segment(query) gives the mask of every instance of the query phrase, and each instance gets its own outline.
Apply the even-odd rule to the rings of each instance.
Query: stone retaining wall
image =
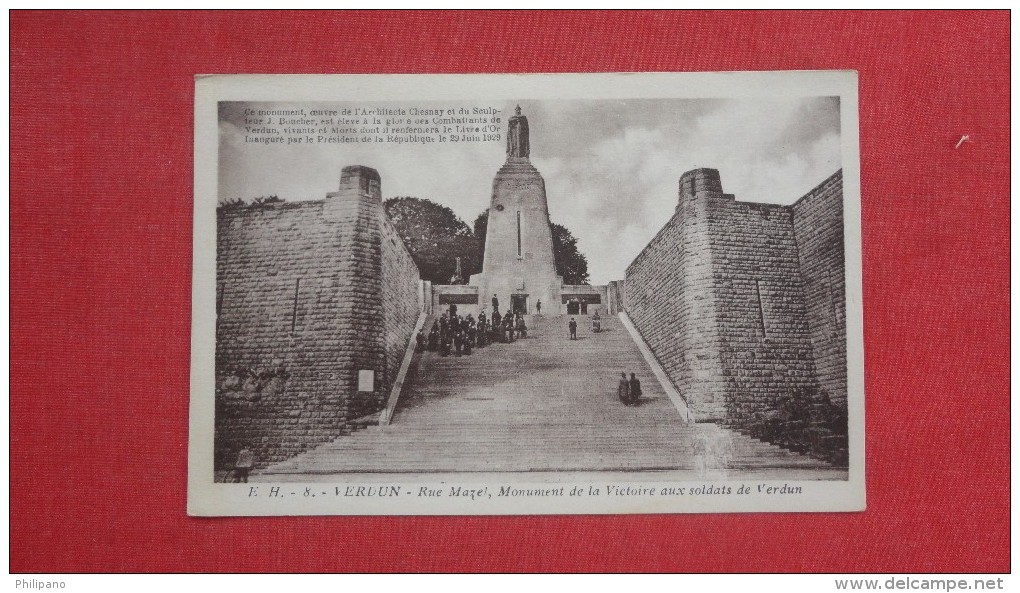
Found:
[[[799,200],[793,207],[795,232],[799,249],[800,266],[807,302],[808,321],[810,326],[817,377],[821,387],[835,405],[845,409],[847,397],[845,268],[843,223],[842,171],[839,171]]]
[[[840,462],[845,456],[846,421],[845,338],[843,287],[841,176],[839,172],[792,206],[740,202],[723,192],[717,170],[699,169],[684,174],[679,181],[679,201],[675,215],[628,267],[623,285],[626,310],[699,421],[713,421],[742,428],[763,439]]]
[[[217,314],[215,460],[217,468],[230,467],[241,447],[253,449],[258,467],[281,460],[352,430],[350,421],[382,408],[421,309],[418,271],[382,208],[379,174],[366,167],[346,167],[338,190],[322,201],[222,208],[218,213],[217,246]],[[363,370],[374,372],[372,390],[359,392],[359,372]]]

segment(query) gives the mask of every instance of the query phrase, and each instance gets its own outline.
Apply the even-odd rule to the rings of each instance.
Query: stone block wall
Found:
[[[230,467],[241,447],[248,446],[255,454],[257,467],[282,460],[351,430],[350,421],[382,408],[420,309],[417,269],[382,210],[379,174],[367,167],[346,167],[338,191],[328,194],[325,201],[290,203],[223,209],[218,213],[217,246],[217,317],[215,467]],[[374,370],[374,389],[359,393],[359,370]]]
[[[820,299],[836,293],[830,278],[843,275],[841,231],[837,242],[830,217],[841,204],[841,192],[834,189],[838,173],[795,207],[735,201],[734,196],[723,193],[717,170],[697,169],[681,176],[677,212],[627,269],[624,285],[625,309],[667,373],[689,403],[695,418],[740,427],[766,440],[840,462],[846,434],[845,412],[841,426],[819,382],[838,379],[840,366],[844,377],[842,406],[845,411],[845,334],[832,334],[833,326],[812,319],[834,301]],[[806,251],[799,248],[800,237],[810,229],[813,234]],[[816,364],[815,344],[822,340],[828,348]],[[842,355],[832,342],[841,339]]]
[[[695,170],[681,178],[681,199],[674,215],[627,268],[624,284],[625,310],[677,388],[688,402],[696,419],[700,421],[723,421],[726,417],[728,378],[723,372],[713,277],[709,223],[710,208],[706,200],[689,199],[690,187],[712,189],[712,170]]]
[[[395,228],[386,216],[384,211],[380,208],[382,235],[381,249],[382,253],[382,281],[383,315],[386,356],[386,381],[387,389],[384,395],[383,405],[399,369],[419,316],[423,310],[423,295],[419,271]]]
[[[332,354],[339,358],[346,370],[337,379],[337,393],[342,395],[344,402],[343,412],[345,419],[355,419],[380,409],[387,395],[385,373],[386,366],[385,327],[383,319],[382,270],[382,239],[381,196],[378,173],[366,167],[346,167],[341,177],[339,191],[327,194],[324,206],[324,219],[338,230],[342,265],[337,271],[338,282],[344,293],[336,313],[335,330],[340,337],[339,348]],[[359,374],[361,370],[374,370],[374,390],[359,391]]]
[[[843,221],[842,171],[838,171],[793,205],[794,226],[806,299],[817,378],[823,391],[834,405],[845,410],[847,405],[845,265]]]
[[[779,409],[785,397],[808,397],[816,382],[807,313],[792,219],[792,209],[787,206],[738,202],[730,198],[706,197],[710,212],[709,227],[718,336],[717,343],[727,387],[725,422],[739,426],[758,421],[763,413]]]

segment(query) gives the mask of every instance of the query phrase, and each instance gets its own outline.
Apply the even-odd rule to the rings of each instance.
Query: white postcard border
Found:
[[[857,73],[846,71],[794,71],[788,72],[563,74],[457,75],[213,75],[196,77],[195,114],[195,202],[191,390],[188,483],[188,513],[196,516],[319,515],[455,515],[857,511],[865,509],[865,457],[860,172]],[[849,477],[846,481],[729,479],[675,480],[667,472],[515,474],[353,474],[340,483],[309,482],[230,484],[213,482],[216,238],[218,101],[406,101],[410,88],[419,101],[526,98],[532,100],[833,96],[840,96],[844,211],[848,388]],[[747,485],[749,494],[687,496],[683,497],[641,494],[604,495],[607,483],[636,492],[653,489],[729,486],[733,492]],[[448,490],[459,487],[466,490],[488,487],[489,498],[416,496],[420,488]],[[492,494],[501,488],[565,490],[560,496],[501,497]],[[767,494],[768,489],[785,487],[802,489],[800,494]],[[387,486],[398,488],[399,496],[381,496]],[[603,495],[589,496],[590,488],[598,486]]]

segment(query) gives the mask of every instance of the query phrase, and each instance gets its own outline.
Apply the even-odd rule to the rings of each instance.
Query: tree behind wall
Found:
[[[390,198],[384,202],[386,213],[403,240],[423,279],[438,284],[449,284],[456,271],[456,258],[461,257],[463,278],[467,278],[481,271],[482,253],[483,248],[468,225],[449,208],[426,199],[405,196]]]
[[[565,284],[582,285],[589,284],[588,264],[586,258],[579,250],[577,246],[577,240],[568,228],[556,223],[552,223],[552,233],[556,272],[562,277]]]
[[[463,279],[481,271],[487,227],[488,209],[479,214],[474,221],[472,229],[449,208],[427,199],[406,196],[390,198],[384,202],[385,210],[404,242],[420,272],[422,279],[438,284],[449,284],[456,271],[456,258],[461,257]],[[587,258],[577,249],[577,240],[568,229],[561,225],[553,223],[552,228],[554,256],[557,274],[561,275],[565,284],[589,284]]]

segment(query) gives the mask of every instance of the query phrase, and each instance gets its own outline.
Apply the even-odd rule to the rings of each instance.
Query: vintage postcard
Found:
[[[764,72],[756,73],[473,75],[204,76],[196,78],[194,283],[191,423],[188,507],[192,515],[403,515],[861,511],[865,508],[863,361],[857,75],[852,72]]]

